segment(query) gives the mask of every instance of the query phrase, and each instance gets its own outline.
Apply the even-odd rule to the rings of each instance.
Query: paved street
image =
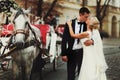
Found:
[[[109,67],[107,71],[106,72],[108,80],[120,80],[120,48],[119,47],[120,43],[120,39],[104,39],[103,41],[104,47],[104,51],[106,60]],[[49,80],[47,79],[52,80],[66,80],[66,65],[67,64],[63,63],[65,65],[60,66],[57,70],[56,72],[50,71],[44,76],[46,76],[44,80]],[[77,80],[77,78],[75,79]]]
[[[106,59],[109,67],[107,71],[107,74],[108,80],[120,80],[120,53],[114,53],[116,54],[106,55]]]
[[[105,39],[103,40],[104,48],[105,57],[109,67],[107,71],[106,70],[108,80],[120,80],[120,51],[119,47],[120,43],[120,39]],[[58,66],[56,71],[53,71],[52,66],[52,64],[50,64],[46,65],[43,71],[43,74],[44,80],[49,80],[47,79],[52,80],[66,80],[66,63],[65,63],[61,61],[58,63]],[[10,80],[11,76],[10,72],[11,73],[9,70],[5,72],[0,71],[0,80]],[[77,78],[75,79],[77,80]]]
[[[107,73],[108,80],[120,80],[120,47],[119,49],[120,43],[120,39],[108,39],[110,40],[106,39],[105,39],[103,43],[104,43],[104,51],[106,59],[107,62],[109,67],[106,73]]]

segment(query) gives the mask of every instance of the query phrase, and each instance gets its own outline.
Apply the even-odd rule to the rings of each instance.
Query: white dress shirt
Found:
[[[80,32],[83,32],[83,27],[84,27],[82,23],[82,25],[80,24],[78,24],[79,21],[77,19],[75,22],[75,34],[79,34],[80,27],[80,25],[81,25],[81,30]],[[82,47],[82,46],[81,42],[77,43],[77,40],[79,39],[75,39],[72,50],[81,49]]]

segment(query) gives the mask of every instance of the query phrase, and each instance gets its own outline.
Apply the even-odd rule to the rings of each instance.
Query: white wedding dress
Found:
[[[89,38],[87,38],[81,39],[81,43],[83,44],[83,59],[81,68],[80,73],[78,77],[78,80],[107,80],[105,72],[107,68],[107,65],[104,57],[103,50],[102,41],[100,37],[100,35],[97,29],[93,29],[92,33],[91,31],[87,31],[89,34]],[[84,41],[88,40],[86,39],[91,39],[91,37],[94,41],[94,45],[89,46],[85,46],[84,43]]]

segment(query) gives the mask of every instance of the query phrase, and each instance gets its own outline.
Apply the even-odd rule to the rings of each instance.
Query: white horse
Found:
[[[32,73],[35,73],[34,68],[35,70],[35,65],[34,67],[33,62],[36,66],[36,63],[40,63],[39,64],[41,67],[41,62],[36,62],[35,60],[40,61],[41,61],[40,46],[40,32],[38,28],[33,26],[29,23],[29,19],[27,18],[26,13],[30,11],[28,10],[24,10],[20,8],[19,10],[18,8],[18,11],[13,10],[13,11],[15,14],[14,19],[13,17],[14,30],[13,35],[10,40],[8,48],[9,46],[12,47],[16,47],[16,48],[12,53],[11,55],[13,59],[13,65],[12,67],[14,76],[14,80],[33,80],[33,79],[36,80],[40,80],[33,76],[37,76],[36,75]],[[30,70],[33,69],[33,71]],[[22,75],[22,79],[21,78]],[[40,78],[40,75],[39,76]]]

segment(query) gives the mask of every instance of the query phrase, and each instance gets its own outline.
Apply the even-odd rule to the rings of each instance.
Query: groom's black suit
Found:
[[[62,47],[62,51],[61,55],[63,56],[67,56],[68,57],[67,68],[68,80],[75,80],[75,70],[77,66],[78,68],[78,74],[80,71],[80,69],[82,61],[83,53],[83,49],[81,48],[82,49],[72,50],[74,43],[75,39],[70,36],[69,29],[68,25],[66,23],[65,28],[63,34],[62,41],[62,45],[61,49]],[[75,34],[75,26],[77,19],[73,19],[72,22],[72,27]],[[84,24],[83,31],[86,31],[87,30],[86,23],[82,23]]]

